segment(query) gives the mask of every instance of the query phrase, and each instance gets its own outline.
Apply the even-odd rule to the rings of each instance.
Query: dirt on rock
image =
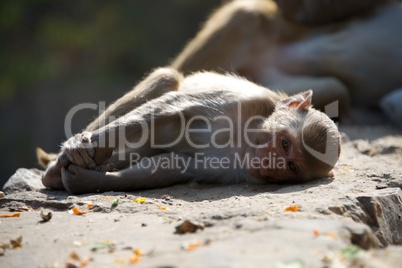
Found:
[[[340,129],[347,135],[342,146],[341,158],[335,169],[335,177],[297,185],[210,185],[188,184],[159,189],[127,193],[117,192],[71,196],[62,191],[53,191],[43,188],[40,183],[41,170],[19,169],[5,186],[0,197],[0,253],[0,267],[125,267],[131,265],[142,267],[400,267],[402,255],[402,131],[388,126],[371,127],[344,127]],[[51,211],[51,220],[45,221],[41,216],[41,210],[46,215]],[[15,217],[3,218],[15,212]]]

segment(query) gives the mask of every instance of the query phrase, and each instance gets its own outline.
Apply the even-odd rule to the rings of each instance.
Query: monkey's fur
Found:
[[[327,116],[311,107],[311,90],[289,97],[282,93],[277,93],[234,75],[225,75],[209,72],[198,72],[184,78],[177,71],[167,68],[161,68],[153,72],[130,92],[118,100],[82,132],[63,143],[61,152],[48,166],[42,181],[45,186],[55,189],[64,189],[74,194],[109,191],[130,191],[138,189],[161,187],[193,180],[198,182],[219,183],[235,183],[240,182],[265,183],[302,182],[331,175],[331,170],[338,160],[340,151],[340,136],[336,126]],[[50,161],[45,152],[38,150],[38,159],[44,164]],[[224,167],[213,164],[208,159],[226,162]],[[145,139],[141,146],[132,146],[144,137],[145,132]],[[162,161],[167,161],[168,168],[156,165]],[[149,138],[154,134],[154,144]],[[134,162],[130,157],[134,154],[136,158]]]
[[[380,100],[387,94],[402,87],[402,36],[401,32],[402,18],[402,8],[399,0],[358,0],[354,1],[342,0],[331,1],[313,0],[235,0],[227,2],[210,16],[203,27],[176,58],[172,61],[172,67],[184,73],[202,70],[208,70],[239,73],[251,80],[274,90],[279,89],[291,95],[312,88],[314,92],[314,106],[321,109],[332,102],[339,101],[341,120],[356,122],[370,122],[370,118],[358,118],[350,111],[363,110],[378,106]],[[402,114],[402,107],[397,105],[395,115]],[[402,121],[402,116],[396,120]]]

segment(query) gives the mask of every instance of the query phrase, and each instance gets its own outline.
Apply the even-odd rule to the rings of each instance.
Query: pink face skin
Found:
[[[275,135],[277,137],[265,139],[267,140],[258,143],[261,144],[256,148],[254,157],[259,159],[255,165],[251,164],[249,166],[249,173],[260,181],[273,182],[282,182],[300,180],[304,179],[302,151],[298,150],[300,145],[294,136],[286,132],[282,132]]]

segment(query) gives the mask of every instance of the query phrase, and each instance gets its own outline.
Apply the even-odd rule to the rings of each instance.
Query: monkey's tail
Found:
[[[48,153],[46,152],[42,149],[38,147],[36,149],[36,154],[38,161],[38,162],[42,167],[46,169],[50,162],[55,161],[57,157],[57,154],[52,153]]]

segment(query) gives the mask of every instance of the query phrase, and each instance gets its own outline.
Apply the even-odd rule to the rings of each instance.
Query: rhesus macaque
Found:
[[[309,89],[314,91],[314,106],[321,109],[330,102],[339,101],[341,118],[349,113],[351,107],[359,110],[377,106],[382,97],[402,86],[402,30],[402,8],[398,0],[359,0],[355,1],[341,0],[330,1],[314,0],[236,0],[227,3],[212,14],[200,31],[170,65],[184,74],[202,70],[212,70],[218,72],[232,72],[246,77],[250,80],[274,90],[279,89],[290,95]]]
[[[304,182],[313,179],[331,176],[331,170],[338,160],[340,151],[340,136],[336,126],[329,117],[311,107],[312,90],[290,96],[275,92],[234,75],[224,75],[211,72],[198,72],[184,78],[174,69],[162,68],[156,70],[132,90],[112,105],[83,131],[64,142],[61,151],[56,160],[50,162],[42,181],[45,186],[55,189],[64,189],[74,194],[109,191],[131,191],[139,189],[162,187],[190,181],[213,183],[235,183],[239,182],[264,183]],[[42,151],[38,153],[39,160],[43,162],[48,161],[46,154]]]

